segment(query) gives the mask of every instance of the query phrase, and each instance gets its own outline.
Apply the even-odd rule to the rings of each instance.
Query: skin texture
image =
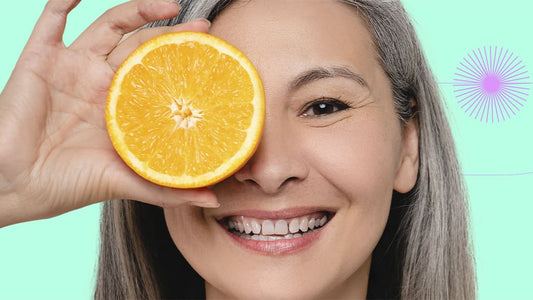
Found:
[[[249,162],[233,176],[211,188],[222,206],[215,209],[188,207],[165,208],[165,215],[168,228],[175,243],[186,258],[206,281],[207,298],[276,299],[326,298],[365,299],[372,251],[378,242],[387,221],[393,189],[404,194],[415,185],[418,166],[418,143],[416,122],[411,121],[403,128],[394,111],[391,88],[387,77],[379,65],[370,34],[355,9],[335,1],[275,1],[239,1],[223,11],[213,22],[210,33],[227,40],[245,53],[257,68],[264,83],[267,109],[264,133],[258,150]],[[337,212],[312,246],[288,255],[262,255],[234,244],[215,219],[239,210],[279,211],[296,207],[323,207]],[[364,81],[339,76],[295,83],[301,74],[318,67],[329,69],[341,67],[359,75]],[[350,107],[334,105],[326,113],[308,105],[320,98],[336,98]]]

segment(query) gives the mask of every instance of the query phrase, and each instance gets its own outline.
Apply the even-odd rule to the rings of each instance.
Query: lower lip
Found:
[[[242,238],[236,235],[231,233],[222,227],[223,230],[240,246],[244,248],[263,255],[268,255],[272,256],[277,255],[287,255],[302,251],[312,246],[316,242],[317,242],[320,235],[327,224],[322,227],[304,236],[298,237],[297,238],[281,239],[273,241],[261,241]]]

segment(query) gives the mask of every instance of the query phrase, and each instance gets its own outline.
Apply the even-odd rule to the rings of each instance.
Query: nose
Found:
[[[299,148],[298,143],[294,140],[295,136],[291,134],[287,127],[280,124],[272,124],[272,122],[266,122],[262,138],[257,150],[247,164],[237,172],[234,176],[236,180],[244,184],[260,189],[263,193],[273,195],[282,191],[286,186],[300,182],[308,176],[309,169]]]

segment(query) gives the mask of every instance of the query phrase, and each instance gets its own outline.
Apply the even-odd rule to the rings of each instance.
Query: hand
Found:
[[[123,40],[124,35],[151,21],[175,17],[180,9],[178,3],[161,0],[133,0],[110,9],[99,18],[67,48],[62,41],[67,15],[79,2],[75,0],[49,0],[9,80],[0,96],[0,197],[0,227],[24,221],[50,217],[91,204],[107,200],[123,198],[137,200],[164,207],[191,202],[204,207],[217,206],[216,196],[208,189],[180,190],[158,186],[141,178],[125,165],[117,155],[110,142],[105,125],[105,106],[108,89],[116,70],[125,57],[142,43],[153,37],[167,32],[184,30],[208,32],[209,23],[203,19],[171,27],[143,29]]]

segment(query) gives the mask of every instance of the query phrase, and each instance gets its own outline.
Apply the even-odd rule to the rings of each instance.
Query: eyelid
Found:
[[[346,107],[333,113],[339,112],[348,109],[353,108],[350,101],[341,100],[340,97],[322,97],[312,101],[309,103],[305,104],[303,108],[300,111],[299,116],[302,117],[323,117],[323,115],[312,116],[306,115],[308,116],[305,115],[307,111],[313,107],[313,106],[321,103],[325,103],[333,105],[341,105]]]

